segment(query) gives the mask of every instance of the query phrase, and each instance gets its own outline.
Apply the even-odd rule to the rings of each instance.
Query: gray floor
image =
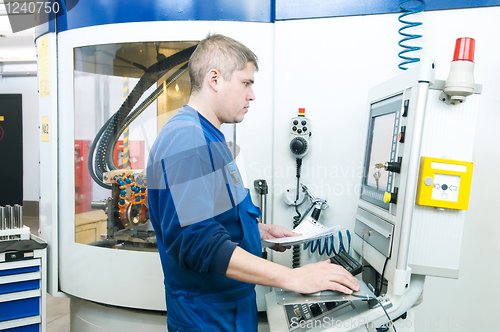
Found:
[[[47,294],[46,318],[47,326],[46,332],[66,332],[70,331],[70,309],[69,298],[59,298],[53,297],[49,294]],[[23,216],[23,224],[29,227],[32,234],[38,235],[38,231],[39,225],[37,217],[29,217]]]

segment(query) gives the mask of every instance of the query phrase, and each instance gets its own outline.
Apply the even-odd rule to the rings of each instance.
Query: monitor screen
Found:
[[[383,203],[384,192],[391,192],[392,186],[393,174],[383,169],[376,169],[377,164],[384,164],[396,161],[397,138],[399,131],[400,116],[403,103],[403,95],[399,94],[370,104],[370,120],[368,132],[364,170],[363,186],[361,198],[379,206],[387,210],[389,209],[389,203]]]
[[[389,113],[391,114],[382,115],[372,118],[372,134],[371,149],[367,166],[368,173],[366,179],[366,184],[372,187],[376,188],[377,186],[376,180],[374,175],[377,171],[376,164],[384,164],[390,160],[391,156],[391,149],[393,142],[393,136],[395,117],[395,113]],[[388,172],[381,170],[378,185],[378,190],[387,191]]]

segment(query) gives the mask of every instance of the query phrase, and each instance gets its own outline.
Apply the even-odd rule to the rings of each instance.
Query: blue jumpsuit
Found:
[[[260,217],[260,210],[253,205],[248,189],[244,188],[241,177],[222,133],[195,110],[186,105],[161,130],[151,150],[148,163],[147,175],[149,214],[155,231],[164,274],[167,308],[167,323],[169,331],[257,331],[257,314],[254,285],[237,281],[225,277],[228,264],[236,245],[255,255],[261,255],[260,235],[256,218]]]

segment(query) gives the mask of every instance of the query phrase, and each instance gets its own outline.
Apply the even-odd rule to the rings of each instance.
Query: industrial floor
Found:
[[[46,319],[47,323],[46,330],[48,332],[70,332],[70,302],[69,298],[57,298],[53,297],[49,294],[47,294],[47,314]],[[30,229],[31,233],[38,235],[39,223],[37,217],[31,217],[23,216],[23,224],[31,228]]]

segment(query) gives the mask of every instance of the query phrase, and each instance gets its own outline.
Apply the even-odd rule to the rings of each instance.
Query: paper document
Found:
[[[293,231],[296,233],[301,234],[300,236],[287,237],[275,239],[262,240],[262,247],[264,248],[273,246],[277,244],[281,245],[286,246],[294,245],[304,243],[324,237],[334,234],[341,230],[341,226],[336,226],[328,228],[312,218],[308,217],[301,222]]]

